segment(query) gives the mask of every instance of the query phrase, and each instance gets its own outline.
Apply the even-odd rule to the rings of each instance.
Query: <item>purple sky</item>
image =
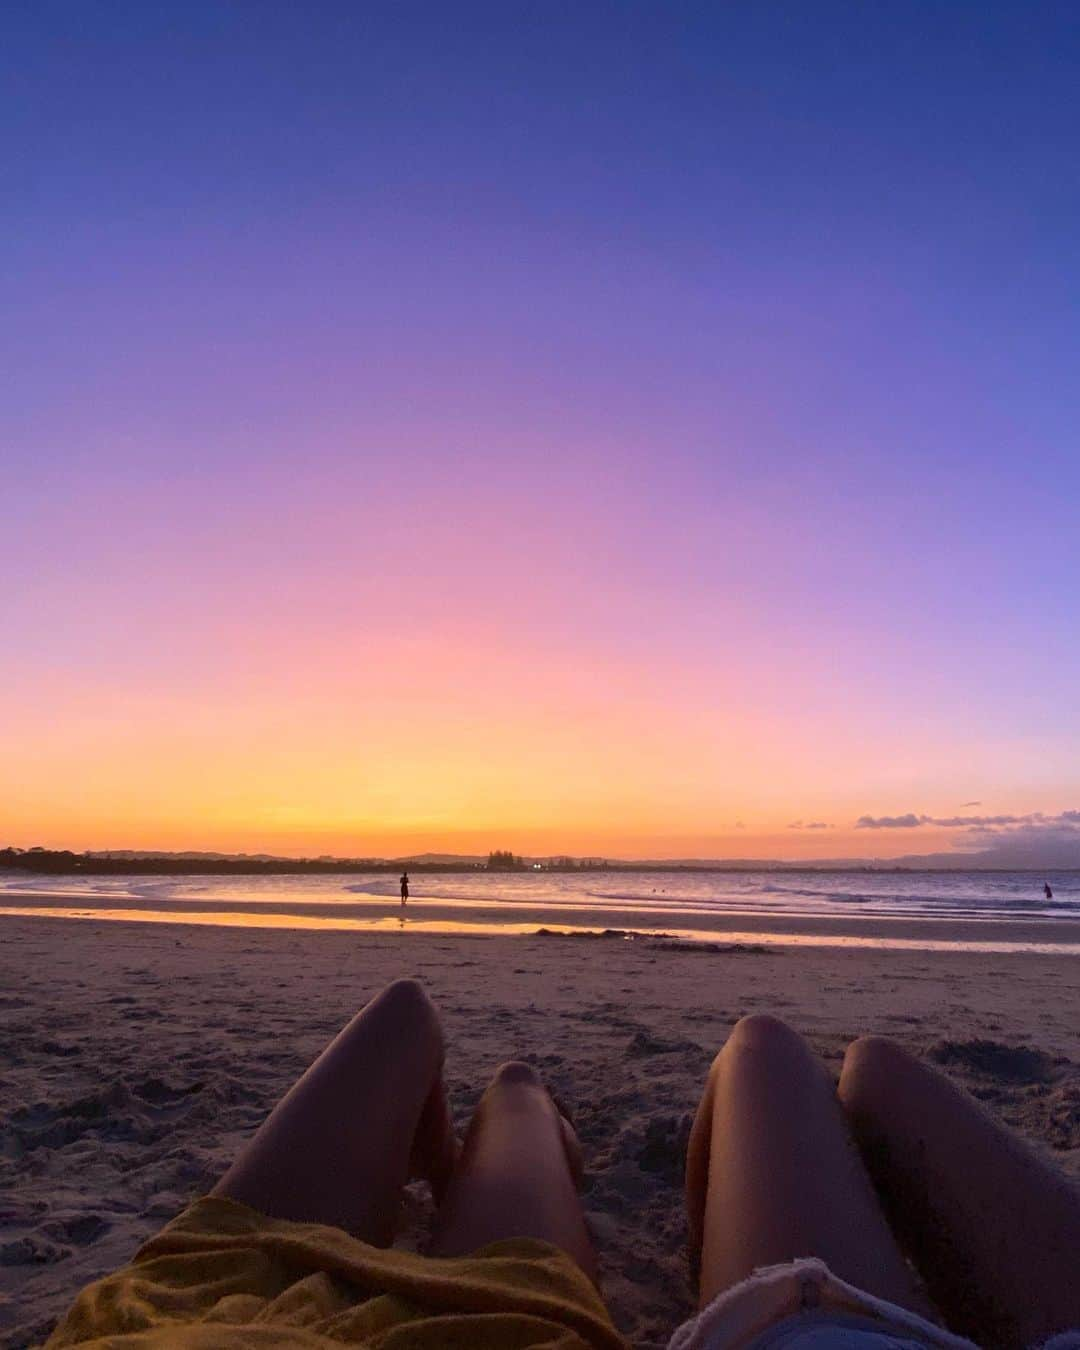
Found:
[[[1073,5],[103,5],[34,3],[10,7],[3,22],[0,444],[4,468],[1,818],[16,844],[274,847],[297,852],[383,850],[401,841],[650,853],[806,853],[787,824],[817,819],[816,853],[927,851],[956,841],[941,821],[971,798],[1002,814],[1056,813],[1080,804],[1080,446],[1080,93],[1080,23]],[[917,828],[854,829],[856,820],[910,814]]]

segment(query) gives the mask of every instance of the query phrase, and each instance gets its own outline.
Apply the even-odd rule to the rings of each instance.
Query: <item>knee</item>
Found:
[[[496,1070],[492,1080],[492,1086],[506,1087],[515,1086],[531,1086],[542,1087],[542,1081],[536,1070],[526,1062],[514,1060],[503,1063]]]
[[[892,1039],[878,1035],[868,1035],[857,1039],[848,1048],[845,1055],[845,1068],[860,1073],[888,1074],[897,1072],[915,1062],[912,1056]]]
[[[855,1109],[881,1099],[896,1088],[899,1082],[917,1063],[912,1056],[894,1041],[878,1035],[869,1035],[858,1039],[849,1046],[846,1052],[838,1090],[841,1099],[846,1105]]]
[[[724,1046],[713,1062],[712,1068],[714,1073],[749,1056],[756,1060],[764,1058],[772,1059],[809,1054],[808,1048],[800,1036],[780,1019],[768,1014],[752,1014],[742,1018],[737,1022]]]
[[[799,1035],[780,1019],[768,1014],[754,1014],[743,1017],[736,1024],[727,1043],[735,1049],[744,1049],[768,1053],[778,1053],[804,1047],[804,1043]]]
[[[397,979],[388,985],[378,994],[373,1002],[386,1012],[405,1019],[419,1019],[437,1021],[437,1014],[422,984],[413,977]]]

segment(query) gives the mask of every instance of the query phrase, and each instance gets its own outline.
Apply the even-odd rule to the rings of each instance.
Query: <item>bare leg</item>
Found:
[[[428,1176],[438,1195],[453,1165],[456,1147],[448,1117],[441,1076],[443,1045],[437,1015],[419,983],[402,979],[387,987],[351,1021],[282,1099],[212,1193],[235,1199],[276,1217],[339,1226],[370,1243],[385,1246],[392,1242],[402,1186],[412,1172]]]
[[[765,1015],[740,1020],[714,1064],[690,1137],[687,1167],[687,1202],[693,1251],[700,1251],[700,1300],[702,1305],[761,1267],[812,1255],[824,1260],[835,1274],[866,1291],[924,1314],[929,1311],[891,1234],[847,1130],[829,1077],[803,1040],[780,1021]]]
[[[544,1239],[565,1250],[591,1278],[595,1278],[595,1259],[575,1185],[576,1141],[532,1067],[515,1061],[501,1067],[483,1096],[472,1119],[460,1160],[452,1177],[437,1222],[431,1253],[440,1256],[462,1255],[494,1241],[517,1237]]]
[[[1060,1330],[1080,1325],[1080,1192],[992,1118],[962,1090],[888,1040],[869,1036],[849,1047],[840,1083],[840,1096],[866,1160],[899,1235],[905,1241],[952,1328],[988,1345],[1033,1344]]]

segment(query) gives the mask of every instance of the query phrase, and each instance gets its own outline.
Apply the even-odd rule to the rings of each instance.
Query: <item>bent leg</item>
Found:
[[[495,1241],[519,1236],[547,1240],[565,1251],[595,1280],[595,1257],[585,1225],[574,1177],[576,1141],[533,1068],[516,1061],[502,1066],[485,1092],[473,1116],[461,1156],[438,1215],[431,1253],[440,1256],[462,1255]]]
[[[700,1251],[700,1294],[701,1306],[760,1267],[809,1256],[821,1258],[836,1275],[870,1293],[924,1314],[929,1311],[892,1236],[846,1127],[829,1077],[806,1043],[783,1023],[768,1016],[749,1016],[738,1023],[713,1066],[691,1135],[687,1163],[687,1202],[693,1251]]]
[[[385,988],[343,1030],[281,1100],[212,1193],[234,1199],[275,1217],[340,1226],[371,1244],[385,1246],[392,1242],[402,1186],[413,1169],[429,1177],[437,1194],[454,1164],[455,1147],[442,1084],[443,1043],[437,1015],[419,983],[402,979]]]
[[[972,1098],[944,1076],[887,1040],[870,1036],[849,1047],[840,1083],[840,1097],[885,1205],[952,1328],[986,1344],[1031,1344],[1080,1323],[1080,1194],[1072,1184],[994,1120]]]

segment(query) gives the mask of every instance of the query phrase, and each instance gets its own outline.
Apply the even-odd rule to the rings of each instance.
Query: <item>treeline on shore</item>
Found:
[[[161,857],[118,857],[78,854],[69,850],[19,849],[7,848],[0,851],[0,869],[18,869],[37,873],[130,874],[284,874],[400,871],[403,863],[384,860],[348,859],[343,860]],[[483,864],[430,864],[409,862],[410,871],[476,871]]]
[[[261,875],[275,874],[399,872],[404,866],[411,872],[459,872],[527,870],[532,865],[510,852],[495,851],[484,861],[431,861],[408,859],[307,859],[234,857],[150,856],[114,855],[34,848],[26,849],[8,847],[0,850],[0,869],[14,869],[46,874],[228,874]],[[544,871],[572,871],[609,866],[604,860],[577,860],[567,857],[544,861],[541,865]]]

